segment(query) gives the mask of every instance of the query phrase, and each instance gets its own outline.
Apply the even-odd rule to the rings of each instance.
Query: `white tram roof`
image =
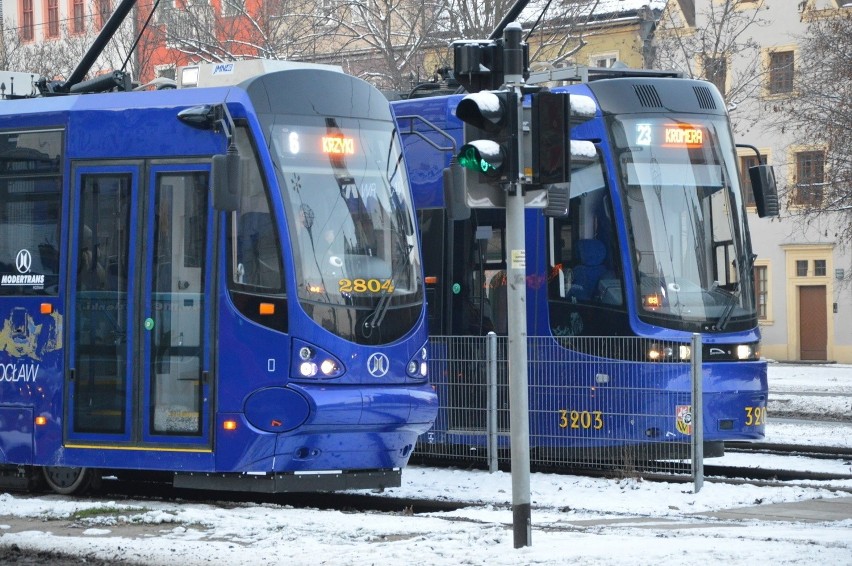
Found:
[[[220,63],[203,63],[180,67],[178,71],[178,88],[229,86],[235,85],[253,77],[267,73],[278,71],[296,69],[318,69],[330,71],[343,72],[341,66],[323,64],[263,59],[250,59],[244,60]]]

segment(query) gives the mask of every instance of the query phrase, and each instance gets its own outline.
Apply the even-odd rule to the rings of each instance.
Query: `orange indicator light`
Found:
[[[223,429],[226,430],[231,431],[236,430],[237,426],[237,425],[236,421],[231,420],[227,420],[223,422]]]
[[[47,424],[47,418],[43,416],[37,416],[35,419],[35,425],[39,426],[43,426]]]
[[[273,303],[269,303],[261,302],[259,305],[259,315],[273,315],[275,312],[275,306]]]
[[[425,284],[430,285],[436,285],[438,282],[438,277],[436,276],[427,276],[423,279],[425,280]]]
[[[53,311],[52,304],[48,303],[41,303],[40,306],[40,313],[43,314],[51,314]]]
[[[326,154],[339,155],[353,155],[355,152],[355,148],[354,139],[350,137],[340,136],[322,136],[322,152]]]
[[[676,125],[666,125],[664,129],[664,141],[663,146],[668,147],[675,147],[698,148],[703,147],[704,135],[703,127],[685,124],[678,124]]]

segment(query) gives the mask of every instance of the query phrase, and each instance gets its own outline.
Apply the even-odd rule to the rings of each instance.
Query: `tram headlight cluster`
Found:
[[[428,356],[427,349],[424,345],[415,357],[410,360],[407,365],[407,372],[410,377],[426,378],[428,371]]]
[[[652,343],[647,352],[647,358],[651,361],[689,361],[691,358],[691,347],[687,345],[663,345],[656,343]]]
[[[706,352],[703,361],[740,361],[755,360],[760,358],[759,343],[719,346],[713,346],[709,348],[709,357]],[[691,359],[691,347],[687,345],[664,345],[657,343],[652,343],[647,351],[647,359],[651,361],[686,362]]]
[[[344,370],[342,364],[332,356],[314,347],[306,345],[301,345],[297,350],[297,356],[298,358],[296,366],[298,375],[303,378],[331,378],[338,377],[343,374]]]

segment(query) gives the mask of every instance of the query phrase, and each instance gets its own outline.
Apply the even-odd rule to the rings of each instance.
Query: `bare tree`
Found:
[[[72,34],[65,25],[60,26],[60,32],[58,37],[36,42],[23,40],[19,29],[8,25],[4,29],[2,38],[4,45],[0,67],[5,70],[31,72],[50,80],[66,78],[77,65],[95,37],[93,33]],[[96,72],[110,68],[106,62],[100,60],[92,70]]]
[[[787,211],[809,225],[819,225],[825,236],[833,237],[842,244],[852,244],[852,10],[838,10],[827,15],[814,14],[804,35],[799,38],[799,57],[796,61],[794,88],[788,97],[778,100],[769,100],[764,104],[773,117],[772,122],[779,133],[793,137],[795,144],[814,149],[797,157],[797,162],[788,164],[795,172],[792,185],[783,192],[790,207]]]
[[[317,0],[269,0],[248,4],[242,0],[221,0],[221,8],[207,1],[189,0],[177,8],[165,3],[160,6],[160,12],[155,19],[162,40],[167,46],[186,57],[187,61],[221,62],[250,57],[258,57],[270,59],[308,59],[325,50],[330,32],[335,31],[319,17]]]
[[[327,11],[325,16],[333,23],[335,40],[340,49],[332,59],[341,64],[348,72],[366,79],[381,88],[404,91],[430,74],[425,68],[428,51],[437,45],[446,44],[445,26],[449,17],[442,0],[343,0]]]
[[[653,67],[682,71],[688,77],[706,80],[715,84],[727,102],[735,131],[740,131],[752,124],[757,117],[754,113],[737,113],[737,108],[744,102],[757,96],[760,92],[766,71],[761,64],[760,46],[753,37],[758,28],[768,26],[770,22],[761,15],[767,9],[764,0],[758,0],[746,10],[737,8],[738,0],[708,0],[702,3],[704,9],[696,10],[694,2],[670,0],[658,27],[654,41]]]
[[[71,31],[70,27],[76,24],[72,21],[60,23],[58,36],[35,41],[24,41],[18,28],[8,25],[3,26],[3,46],[0,50],[0,68],[34,73],[49,80],[63,80],[69,76],[89,50],[101,30],[96,23],[100,16],[90,15],[83,23],[80,30]],[[148,36],[140,36],[141,23],[148,15],[143,13],[141,21],[135,10],[121,25],[88,72],[86,79],[110,70],[128,70],[133,78],[144,77],[149,56],[156,46]]]

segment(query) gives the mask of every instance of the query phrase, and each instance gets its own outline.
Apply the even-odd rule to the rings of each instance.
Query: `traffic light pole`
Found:
[[[523,119],[523,60],[521,46],[522,27],[514,22],[507,25],[504,32],[504,57],[506,86],[513,91],[517,102],[511,110],[518,113],[517,128],[512,134],[515,151],[511,151],[512,157],[518,161],[509,168],[519,173],[511,178],[506,199],[506,230],[507,248],[508,358],[510,409],[512,500],[514,547],[518,548],[531,545],[530,461],[528,383],[525,235],[525,203],[520,176],[524,174],[521,146]]]

